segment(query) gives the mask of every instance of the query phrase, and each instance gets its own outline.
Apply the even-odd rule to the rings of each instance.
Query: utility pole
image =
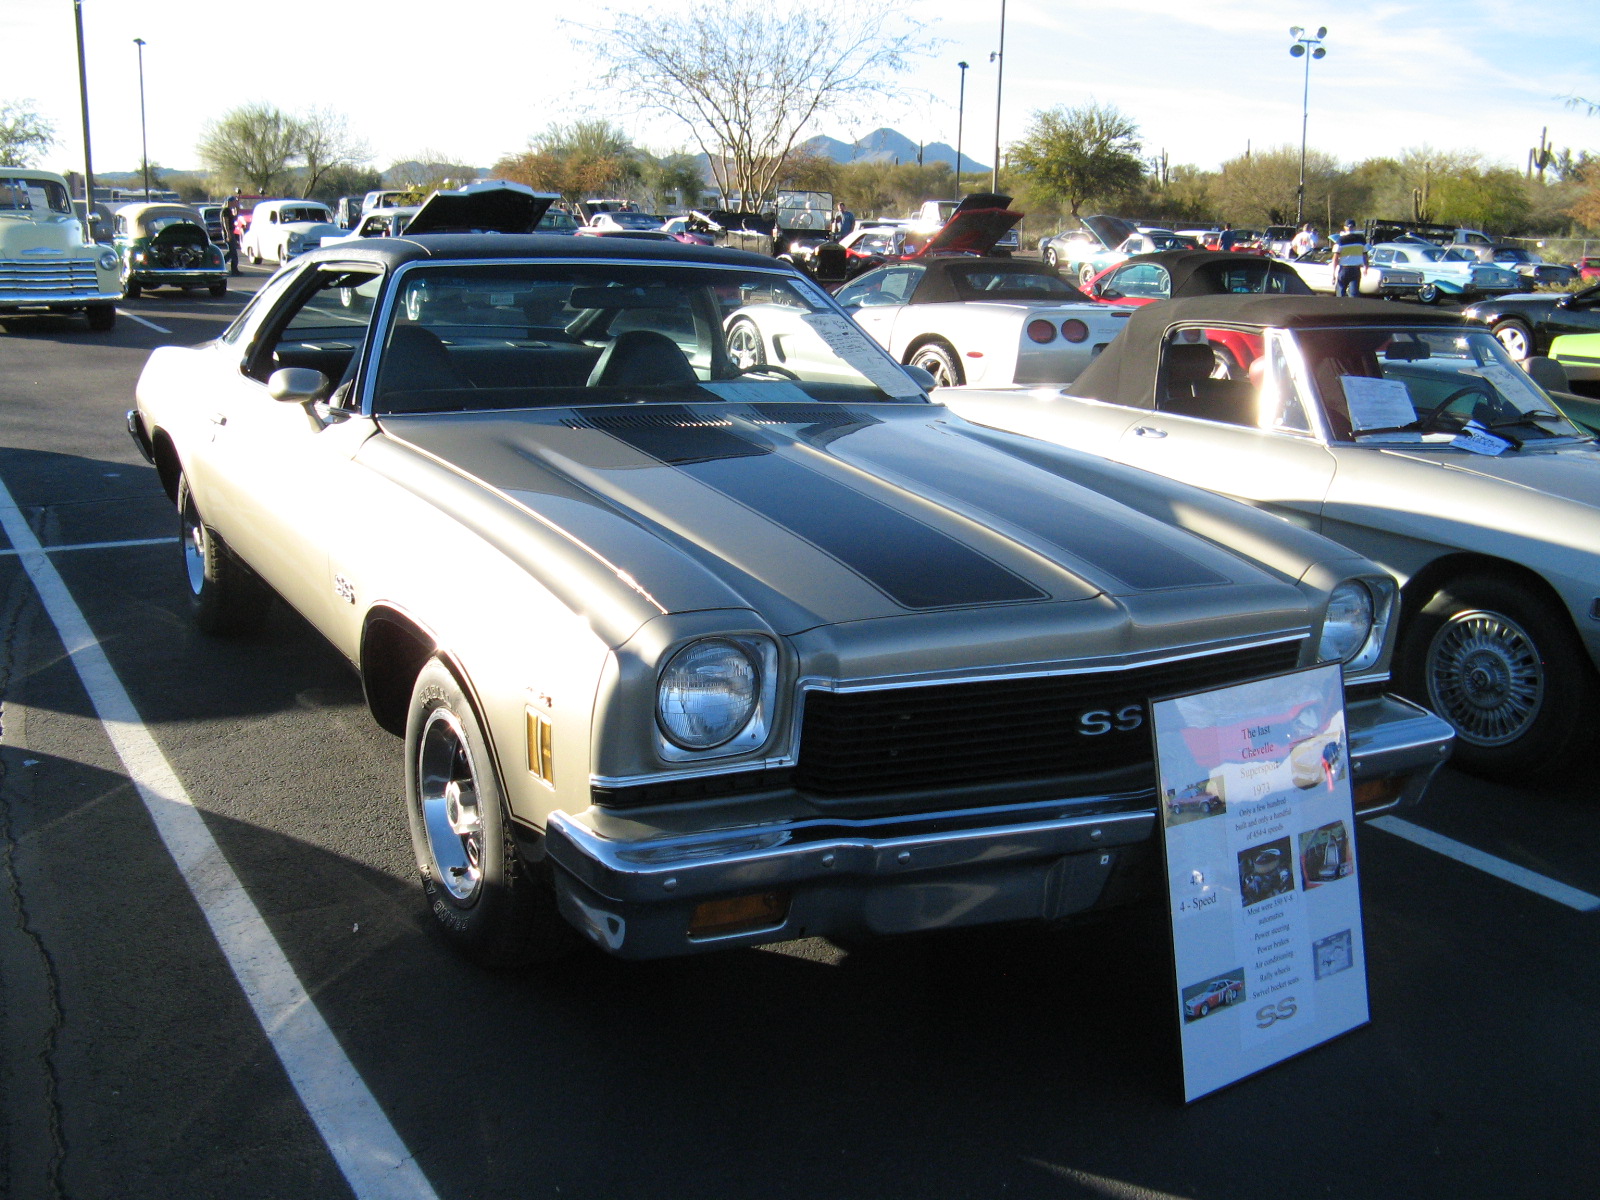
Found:
[[[146,123],[145,94],[142,52],[146,42],[141,38],[134,38],[134,43],[138,48],[141,128],[141,140],[143,175],[144,198],[147,203],[151,201],[151,192]]]
[[[93,203],[94,177],[92,162],[89,108],[87,90],[81,0],[73,0],[75,16],[84,147],[85,181],[85,237],[90,240],[92,236],[89,226],[89,214]]]
[[[995,129],[994,160],[992,175],[991,192],[999,193],[999,174],[1001,158],[1001,115],[1003,92],[1003,64],[1005,29],[1006,0],[1001,0],[1000,13],[999,49],[991,54],[990,58],[997,66],[996,118]]]
[[[955,185],[955,198],[959,201],[961,197],[962,149],[964,114],[964,98],[965,76],[969,66],[967,62],[961,61],[957,64],[960,71],[960,86],[958,96],[958,130]]]

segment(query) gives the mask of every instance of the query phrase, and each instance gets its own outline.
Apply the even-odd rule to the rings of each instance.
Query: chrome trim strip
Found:
[[[119,302],[125,298],[122,292],[100,292],[90,293],[79,292],[75,293],[42,294],[36,293],[0,293],[0,307],[31,307],[51,305],[80,305],[88,303]]]

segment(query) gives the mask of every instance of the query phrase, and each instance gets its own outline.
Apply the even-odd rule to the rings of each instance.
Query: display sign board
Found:
[[[1193,1100],[1368,1022],[1368,1002],[1346,727],[1339,666],[1329,666],[1155,703],[1153,710],[1186,1102]]]

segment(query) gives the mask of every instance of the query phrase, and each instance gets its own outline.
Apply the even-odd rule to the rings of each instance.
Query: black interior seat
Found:
[[[429,328],[413,325],[396,325],[391,332],[389,342],[383,356],[379,392],[380,403],[386,394],[401,391],[468,389],[474,386],[471,380],[457,368],[447,347]]]
[[[616,337],[601,354],[590,373],[587,382],[588,387],[622,387],[698,383],[698,378],[684,353],[671,338],[653,330],[630,330]]]

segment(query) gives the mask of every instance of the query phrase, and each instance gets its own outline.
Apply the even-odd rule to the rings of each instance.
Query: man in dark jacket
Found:
[[[1356,228],[1354,219],[1345,221],[1343,230],[1336,238],[1334,244],[1334,261],[1336,296],[1359,297],[1362,272],[1367,263],[1367,248],[1365,238]]]
[[[228,196],[224,203],[221,218],[222,233],[226,259],[231,275],[239,275],[238,259],[239,241],[237,229],[237,222],[239,215],[239,192],[236,188],[234,193]]]

